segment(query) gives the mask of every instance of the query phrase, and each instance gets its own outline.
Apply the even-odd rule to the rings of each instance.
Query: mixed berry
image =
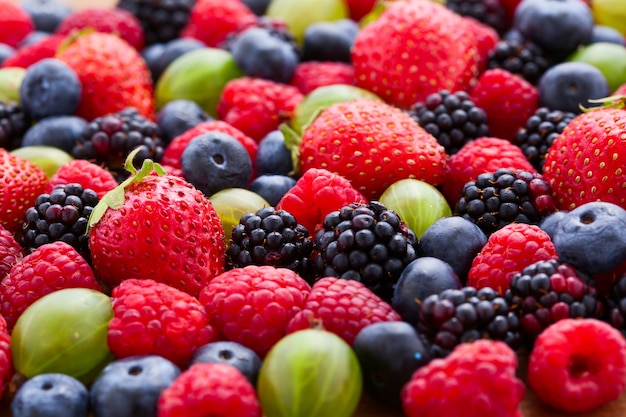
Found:
[[[0,0],[0,396],[14,417],[63,416],[351,417],[367,397],[395,416],[521,416],[528,390],[547,409],[589,414],[626,395],[626,72],[626,5],[582,0],[297,0],[224,0],[118,0],[113,7],[70,7],[60,0]]]

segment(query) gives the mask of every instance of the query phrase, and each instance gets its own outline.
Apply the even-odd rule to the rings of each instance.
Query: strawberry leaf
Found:
[[[291,154],[292,161],[293,167],[293,171],[289,174],[297,175],[299,171],[299,159],[300,153],[299,149],[302,138],[296,131],[286,124],[282,123],[279,127],[279,130],[282,132],[285,139],[285,146],[290,150]]]
[[[626,107],[626,95],[615,95],[611,96],[598,99],[588,99],[587,101],[592,104],[598,104],[597,106],[585,107],[581,104],[579,104],[579,108],[584,112],[588,112],[600,109],[612,108],[617,109],[622,109]]]

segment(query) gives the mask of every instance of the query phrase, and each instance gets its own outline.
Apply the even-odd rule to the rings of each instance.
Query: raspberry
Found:
[[[22,40],[35,29],[34,22],[30,16],[20,5],[13,1],[9,0],[0,0],[0,26],[2,29],[0,32],[0,42],[8,45],[12,47],[17,47]]]
[[[214,417],[262,417],[261,408],[254,387],[236,367],[221,363],[198,363],[193,365],[174,380],[172,384],[161,393],[157,404],[158,412],[158,417],[176,417],[180,416],[193,417],[209,416]]]
[[[325,277],[318,280],[313,286],[303,310],[295,315],[288,324],[287,333],[310,328],[313,322],[320,322],[322,327],[326,330],[336,334],[351,345],[359,331],[370,324],[387,321],[401,321],[402,319],[398,313],[393,310],[391,306],[376,295],[361,282],[330,277]]]
[[[550,326],[541,333],[536,340],[529,359],[528,372],[528,383],[540,400],[557,409],[573,413],[587,413],[618,398],[626,389],[626,341],[618,330],[603,322],[595,319],[564,319]]]
[[[9,390],[9,385],[15,372],[13,367],[11,347],[10,345],[11,337],[5,328],[0,330],[0,399],[4,397]]]
[[[208,322],[206,312],[197,299],[190,295],[167,285],[150,279],[127,279],[112,290],[113,317],[110,322],[107,340],[111,351],[119,358],[140,355],[157,354],[182,367],[186,366],[196,348],[216,340],[217,331]]]
[[[24,256],[24,252],[23,249],[15,239],[13,234],[0,225],[0,280],[2,280],[9,272],[14,265],[21,261]]]
[[[297,106],[304,97],[296,87],[258,78],[240,77],[228,82],[222,91],[217,107],[219,118],[230,124],[258,142],[272,131],[278,129],[279,125],[291,118]]]
[[[354,71],[353,67],[347,63],[335,62],[308,61],[300,63],[296,67],[294,75],[290,83],[293,86],[297,87],[300,92],[305,95],[320,87],[325,86],[338,84],[351,85],[355,85]]]
[[[517,358],[514,351],[503,342],[487,340],[479,340],[474,342],[460,344],[446,359],[435,359],[416,371],[402,390],[402,400],[404,413],[409,417],[430,417],[453,416],[476,417],[491,416],[522,417],[518,407],[525,393],[524,383],[516,378]],[[548,380],[555,385],[554,380]]]
[[[219,330],[221,338],[239,343],[256,352],[260,357],[264,357],[271,347],[285,335],[288,322],[300,311],[304,308],[306,300],[311,291],[309,284],[295,272],[285,268],[252,265],[242,268],[237,268],[223,273],[212,279],[200,292],[199,299],[204,306],[212,324]]]
[[[46,189],[46,193],[49,193],[58,185],[73,183],[77,183],[86,188],[91,189],[97,193],[100,199],[109,191],[116,187],[118,183],[110,172],[102,167],[86,160],[79,159],[75,159],[62,165],[49,179]]]
[[[52,34],[37,42],[18,49],[16,53],[3,61],[2,66],[3,68],[12,67],[17,67],[26,68],[39,61],[46,58],[54,58],[57,50],[65,38],[65,36]]]
[[[493,233],[488,239],[486,244],[475,258],[469,271],[467,285],[479,289],[485,287],[491,287],[501,295],[505,294],[515,273],[521,272],[524,268],[538,261],[557,258],[556,250],[548,234],[537,226],[533,225],[512,223]]]
[[[500,40],[498,33],[494,28],[471,17],[463,17],[463,20],[467,23],[467,28],[471,31],[475,38],[478,51],[480,58],[478,65],[481,71],[481,72],[486,69],[489,57],[489,54]]]
[[[310,168],[297,181],[295,185],[284,195],[275,208],[285,210],[294,215],[299,223],[306,227],[313,237],[316,231],[320,229],[326,215],[331,212],[352,203],[367,203],[368,201],[361,193],[354,188],[348,180],[341,176],[324,169]]]
[[[33,303],[42,297],[54,291],[69,288],[84,288],[102,291],[102,289],[96,280],[92,269],[83,257],[71,246],[59,241],[41,246],[25,257],[11,269],[0,285],[0,312],[6,321],[8,328],[12,329],[20,315]]]

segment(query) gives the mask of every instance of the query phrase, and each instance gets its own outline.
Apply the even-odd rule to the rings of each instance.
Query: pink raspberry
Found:
[[[81,159],[75,159],[62,165],[50,178],[45,191],[49,194],[56,185],[73,183],[77,183],[86,188],[94,190],[100,199],[109,191],[116,187],[118,184],[111,172],[102,167],[87,160]]]
[[[24,257],[24,253],[23,249],[15,239],[13,234],[0,225],[0,281],[9,273],[10,269]]]

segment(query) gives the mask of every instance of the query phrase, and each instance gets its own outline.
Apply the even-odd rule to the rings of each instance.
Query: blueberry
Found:
[[[299,62],[299,58],[295,50],[288,42],[273,35],[266,29],[257,27],[252,27],[237,35],[231,46],[232,55],[239,68],[248,76],[261,78],[283,83],[289,83],[293,77],[296,67]]]
[[[103,369],[90,388],[90,402],[94,417],[132,417],[136,416],[155,417],[157,413],[157,402],[162,391],[170,385],[180,375],[181,371],[174,363],[162,357],[154,355],[147,355],[143,356],[134,356],[116,360],[110,363]]]
[[[51,35],[51,34],[47,32],[37,31],[32,31],[25,37],[21,40],[18,46],[18,50],[20,48],[38,43]]]
[[[209,197],[219,191],[229,188],[245,188],[249,181],[252,170],[252,165],[250,157],[244,146],[233,137],[217,131],[203,134],[191,140],[183,152],[181,159],[181,166],[184,178]]]
[[[567,213],[567,211],[556,211],[543,218],[539,223],[538,226],[549,235],[551,239],[553,239],[555,230],[558,223]]]
[[[405,322],[399,321],[395,322],[378,322],[364,327],[357,335],[353,343],[353,348],[361,366],[363,377],[364,389],[374,399],[380,402],[398,407],[402,404],[400,394],[403,386],[408,382],[415,371],[429,362],[432,357],[426,341],[422,339],[411,325]]]
[[[22,146],[38,146],[38,145],[55,147],[70,153],[77,142],[81,138],[82,134],[88,123],[85,119],[75,116],[50,116],[40,120],[26,131],[22,140]]]
[[[539,100],[539,105],[550,109],[571,112],[577,114],[581,113],[580,105],[589,107],[588,100],[602,98],[610,95],[610,89],[606,78],[600,70],[594,66],[583,62],[564,62],[549,68],[541,77],[538,84]]]
[[[285,137],[281,131],[276,130],[267,134],[259,143],[257,153],[255,158],[254,165],[256,175],[273,174],[288,175],[294,170],[292,156],[290,151],[285,144]]]
[[[314,23],[308,26],[304,34],[303,47],[303,60],[310,61],[330,61],[351,63],[351,49],[355,38],[359,30],[358,24],[350,19],[343,19],[330,22],[326,21]]]
[[[598,25],[594,25],[591,37],[588,43],[602,43],[600,42],[614,43],[622,46],[626,46],[626,38],[620,32],[613,28],[608,26]]]
[[[287,192],[296,184],[296,180],[290,177],[283,175],[273,175],[268,174],[259,176],[249,185],[248,189],[258,194],[272,206],[276,206]]]
[[[2,43],[0,43],[0,65],[8,58],[14,55],[16,51],[14,48],[6,44]]]
[[[33,119],[38,120],[49,116],[66,115],[72,115],[78,106],[81,96],[82,86],[75,72],[63,62],[54,58],[46,58],[30,66],[26,71],[19,90],[20,101],[24,110]]]
[[[193,101],[185,99],[179,99],[168,102],[159,112],[157,116],[157,123],[161,130],[162,138],[167,145],[176,137],[202,122],[213,120],[198,104]]]
[[[165,70],[174,60],[187,53],[199,49],[207,47],[202,41],[191,38],[178,38],[165,43],[161,52],[155,59],[149,62],[149,68],[154,81],[158,80]]]
[[[27,380],[22,384],[10,404],[12,417],[87,417],[89,405],[87,388],[78,380],[68,375],[57,373],[45,373],[33,377]]]
[[[21,6],[31,17],[35,26],[35,30],[44,32],[53,33],[56,31],[60,23],[74,11],[71,6],[63,2],[55,0],[27,0],[20,4]]]
[[[242,0],[243,3],[256,15],[260,17],[264,15],[271,0]]]
[[[473,260],[487,242],[487,237],[481,229],[474,223],[459,216],[451,216],[440,219],[435,222],[425,231],[420,240],[420,255],[436,257],[448,263],[456,273],[463,284],[467,282],[467,276],[472,264]]]
[[[151,74],[152,80],[156,83],[157,79],[154,73],[154,69],[157,65],[156,63],[166,48],[164,43],[156,43],[145,47],[141,52],[142,57],[146,63]]]
[[[236,342],[228,341],[219,341],[206,344],[195,350],[190,362],[189,367],[196,363],[224,363],[235,367],[244,375],[253,386],[255,387],[261,365],[261,359],[254,351]]]
[[[626,227],[626,210],[615,204],[604,202],[591,202],[582,205],[570,211],[558,222],[554,231],[553,242],[559,259],[589,274],[602,274],[615,268],[626,260],[626,235],[624,231]]]

